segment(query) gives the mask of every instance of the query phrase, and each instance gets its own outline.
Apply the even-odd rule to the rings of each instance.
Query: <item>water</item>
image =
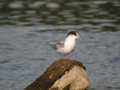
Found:
[[[80,32],[80,34],[85,39],[81,41],[77,41],[77,45],[76,50],[72,54],[68,56],[68,58],[77,59],[82,61],[86,67],[89,75],[89,79],[91,83],[91,87],[90,90],[120,90],[120,24],[120,0],[106,0],[102,1],[94,0],[53,0],[49,0],[45,1],[41,0],[23,0],[1,0],[0,3],[0,90],[21,90],[31,83],[45,71],[45,70],[51,63],[60,58],[60,56],[46,43],[49,41],[54,41],[63,39],[65,37],[66,33],[72,30]]]

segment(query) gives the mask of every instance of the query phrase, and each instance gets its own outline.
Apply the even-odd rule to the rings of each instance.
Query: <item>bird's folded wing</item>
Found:
[[[48,42],[48,44],[52,46],[54,49],[63,48],[64,46],[64,40],[61,40],[61,41],[57,43],[53,42]]]
[[[61,42],[56,43],[56,48],[63,48],[64,46],[64,40],[59,41]]]

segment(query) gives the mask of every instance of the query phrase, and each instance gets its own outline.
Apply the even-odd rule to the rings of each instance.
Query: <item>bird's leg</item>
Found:
[[[65,60],[64,54],[61,54],[63,60],[64,58]]]

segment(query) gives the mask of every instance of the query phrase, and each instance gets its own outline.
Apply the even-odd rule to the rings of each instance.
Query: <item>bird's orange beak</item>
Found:
[[[83,40],[83,38],[79,35],[77,35],[78,40]]]

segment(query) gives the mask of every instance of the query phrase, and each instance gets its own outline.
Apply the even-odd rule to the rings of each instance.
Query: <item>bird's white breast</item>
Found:
[[[65,39],[64,47],[64,51],[65,53],[69,53],[74,49],[75,45],[75,38],[73,37],[69,37]]]

